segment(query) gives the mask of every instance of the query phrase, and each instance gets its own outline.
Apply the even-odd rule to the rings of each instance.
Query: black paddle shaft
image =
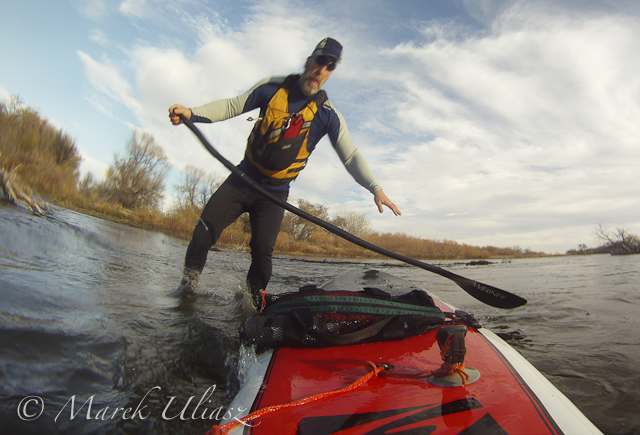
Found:
[[[272,195],[242,171],[222,156],[208,141],[194,124],[188,119],[180,115],[183,122],[198,138],[209,152],[229,170],[257,192],[286,210],[311,222],[344,239],[361,247],[377,253],[409,264],[437,274],[453,281],[471,296],[488,305],[499,308],[508,309],[519,307],[527,303],[526,299],[501,289],[463,277],[436,266],[405,256],[370,243],[334,225],[308,213]]]

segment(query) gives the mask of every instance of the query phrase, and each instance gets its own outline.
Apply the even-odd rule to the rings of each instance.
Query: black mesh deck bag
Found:
[[[269,294],[266,298],[266,307],[262,312],[247,319],[240,333],[243,343],[254,344],[258,350],[286,347],[324,347],[396,340],[420,335],[435,328],[444,321],[445,316],[441,310],[435,306],[432,298],[422,290],[416,289],[396,297],[376,288],[366,288],[362,291],[327,291],[312,285],[300,288],[299,291],[274,295]]]

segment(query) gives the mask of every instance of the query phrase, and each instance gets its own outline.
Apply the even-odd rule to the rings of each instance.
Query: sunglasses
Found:
[[[332,71],[336,69],[337,63],[332,57],[324,55],[322,55],[314,58],[314,62],[319,66],[326,66],[327,70]]]

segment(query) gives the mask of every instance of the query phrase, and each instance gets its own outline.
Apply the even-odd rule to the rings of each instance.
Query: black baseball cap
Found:
[[[317,45],[310,57],[315,57],[325,55],[335,58],[338,63],[341,59],[342,51],[343,47],[338,41],[329,37],[327,37],[320,41]]]

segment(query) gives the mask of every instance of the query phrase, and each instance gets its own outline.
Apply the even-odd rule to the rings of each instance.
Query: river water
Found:
[[[17,207],[0,203],[0,434],[203,434],[221,417],[239,387],[239,362],[243,362],[237,331],[245,317],[241,290],[249,263],[249,253],[232,250],[211,253],[203,278],[202,293],[184,305],[165,295],[179,282],[186,243],[162,234],[140,230],[57,208],[54,218],[38,218]],[[374,267],[409,280],[459,308],[473,312],[482,323],[508,341],[561,390],[605,434],[640,434],[640,256],[599,255],[502,261],[483,266],[470,266],[462,262],[431,262],[460,275],[505,289],[528,299],[529,304],[514,310],[499,310],[479,303],[447,279],[394,261],[340,262],[313,263],[286,256],[276,256],[270,292],[290,291],[308,283],[320,285],[346,271]]]

